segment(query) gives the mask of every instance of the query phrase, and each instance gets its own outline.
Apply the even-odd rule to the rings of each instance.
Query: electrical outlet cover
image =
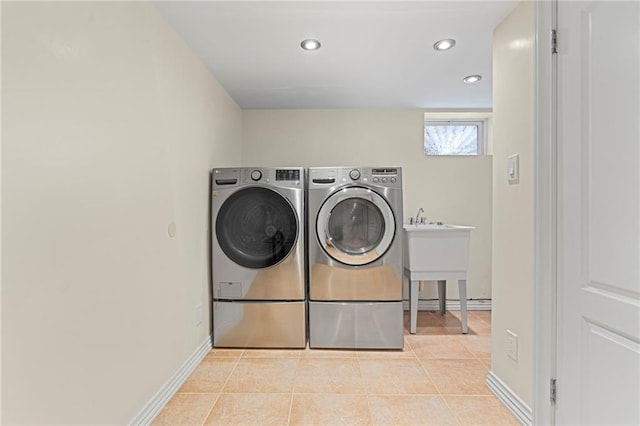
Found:
[[[505,350],[507,355],[513,360],[517,362],[518,358],[517,343],[518,336],[508,329],[506,333]]]

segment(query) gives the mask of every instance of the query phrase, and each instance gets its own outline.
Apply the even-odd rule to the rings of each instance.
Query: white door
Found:
[[[558,7],[558,178],[558,338],[556,419],[558,424],[640,424],[640,171],[640,3],[636,1],[613,2],[609,1],[578,2],[560,0]]]

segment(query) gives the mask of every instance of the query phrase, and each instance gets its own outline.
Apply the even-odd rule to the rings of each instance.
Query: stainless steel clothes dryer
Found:
[[[399,349],[403,347],[402,264],[402,180],[400,167],[326,167],[308,169],[307,200],[308,208],[309,316],[309,344],[311,348],[372,348]]]
[[[217,347],[304,348],[306,344],[305,245],[304,186],[304,169],[299,167],[281,168],[222,168],[213,170],[211,202],[212,220],[211,233],[213,316],[213,343]]]

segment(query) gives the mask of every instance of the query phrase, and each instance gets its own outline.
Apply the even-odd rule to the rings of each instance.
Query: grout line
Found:
[[[305,348],[299,351],[296,364],[295,372],[291,389],[290,396],[290,403],[288,415],[287,420],[287,426],[291,424],[291,418],[293,407],[294,397],[294,393],[298,377],[300,370],[300,365],[302,357],[302,350],[306,350],[306,344]]]
[[[439,396],[442,400],[449,411],[458,422],[458,424],[463,425],[465,425],[464,424],[460,418],[452,409],[444,395],[440,394]]]
[[[362,371],[361,362],[360,364],[361,359],[358,357],[356,357],[357,361],[357,365],[359,373],[360,380],[362,385],[363,392],[366,400],[369,420],[372,425],[373,423],[373,416],[370,403],[369,397],[369,393],[365,383],[364,376]]]
[[[432,378],[427,369],[422,362],[422,360],[418,359],[418,361],[423,369],[423,370],[431,382],[434,386],[436,390],[438,395],[441,395],[441,392],[438,386],[434,380]]]
[[[207,421],[213,410],[213,409],[220,398],[221,394],[221,392],[219,392],[216,397],[216,398],[211,406],[211,407],[204,418],[204,421],[200,424],[203,426]]]

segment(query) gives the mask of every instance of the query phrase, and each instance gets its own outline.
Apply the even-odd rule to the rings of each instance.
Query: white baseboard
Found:
[[[467,300],[467,310],[470,311],[474,310],[478,311],[491,310],[491,299],[481,299],[477,300]],[[439,302],[436,298],[432,300],[418,300],[418,310],[435,311],[439,311]],[[449,310],[460,311],[460,304],[459,300],[446,300],[446,309]],[[409,301],[404,299],[403,304],[404,310],[409,310]]]
[[[532,409],[526,404],[501,380],[491,371],[487,374],[486,384],[495,395],[512,413],[523,425],[530,426],[533,422],[533,416]]]
[[[209,335],[189,358],[185,362],[180,368],[160,389],[151,399],[129,423],[129,425],[149,425],[178,390],[212,348],[212,341]]]

